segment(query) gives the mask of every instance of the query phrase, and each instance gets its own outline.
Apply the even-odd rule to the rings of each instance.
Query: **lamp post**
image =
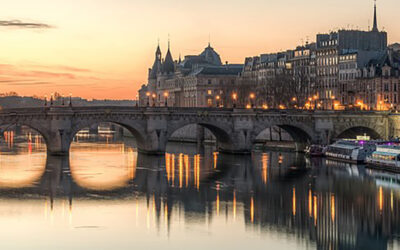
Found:
[[[168,99],[169,93],[168,92],[164,92],[165,106],[166,107],[168,107]]]
[[[255,94],[254,93],[250,93],[249,98],[250,96],[250,104],[251,108],[254,108],[254,104]]]
[[[147,102],[146,106],[149,107],[150,103],[150,92],[146,92],[147,100]]]
[[[45,95],[44,106],[47,106],[47,95]]]
[[[155,103],[156,95],[154,92],[152,95],[152,106],[155,107],[156,106]]]
[[[69,97],[69,106],[72,107],[72,95],[70,92]]]
[[[219,107],[220,107],[220,97],[218,94],[216,97],[216,106]]]
[[[234,93],[232,94],[233,108],[237,108],[236,107],[237,103],[236,105],[237,99],[237,93]]]
[[[315,111],[318,107],[317,100],[318,100],[318,96],[316,95],[313,96],[314,104],[314,109]]]
[[[138,101],[139,103],[139,97],[137,93],[136,96],[136,107],[140,106],[139,105]]]
[[[294,97],[292,99],[293,104],[293,108],[294,108],[298,105],[296,105],[297,99],[298,98]]]

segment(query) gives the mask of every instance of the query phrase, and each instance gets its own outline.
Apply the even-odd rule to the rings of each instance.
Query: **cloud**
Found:
[[[0,27],[22,28],[31,29],[45,29],[54,28],[54,27],[48,24],[36,22],[27,22],[19,20],[0,20]]]
[[[27,65],[25,66],[30,66],[36,68],[42,68],[46,69],[67,71],[71,72],[88,73],[93,72],[89,69],[81,68],[67,66],[59,65],[38,65],[30,64],[32,65]],[[0,66],[1,68],[1,63]]]
[[[21,82],[9,84],[7,85],[16,86],[33,86],[46,85],[50,85],[54,83],[50,82],[40,81],[35,81],[33,82]]]

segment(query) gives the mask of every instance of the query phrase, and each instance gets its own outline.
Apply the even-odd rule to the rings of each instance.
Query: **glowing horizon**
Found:
[[[368,23],[372,27],[373,1],[358,0],[346,1],[342,0],[323,2],[312,0],[299,1],[287,0],[278,2],[255,0],[250,1],[238,0],[221,0],[217,2],[209,0],[199,2],[174,0],[170,1],[154,0],[150,1],[104,0],[84,0],[77,2],[58,0],[41,0],[35,1],[18,0],[2,4],[2,11],[0,15],[1,48],[0,59],[0,71],[1,93],[14,91],[23,96],[42,96],[57,92],[92,99],[135,99],[137,91],[141,85],[147,83],[147,70],[152,65],[158,38],[164,55],[166,51],[168,34],[171,34],[171,49],[174,59],[178,59],[179,55],[199,54],[207,45],[210,36],[212,45],[221,56],[223,62],[243,63],[245,57],[295,48],[307,40],[313,42],[317,33],[324,33],[341,28],[368,29]],[[395,0],[386,0],[377,3],[379,29],[387,31],[389,43],[400,42],[400,32],[396,23],[397,11],[400,7],[400,2]]]

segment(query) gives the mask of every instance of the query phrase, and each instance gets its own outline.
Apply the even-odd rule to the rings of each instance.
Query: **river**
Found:
[[[10,133],[5,134],[0,143],[0,248],[6,249],[267,249],[399,249],[400,213],[400,176],[383,172],[373,171],[360,166],[339,163],[321,158],[307,159],[303,154],[269,151],[237,156],[217,154],[212,146],[198,147],[193,144],[169,143],[167,153],[162,156],[149,156],[138,153],[133,139],[119,139],[109,135],[93,137],[82,135],[72,143],[70,157],[51,157],[46,155],[46,148],[41,137],[34,135],[16,136]]]

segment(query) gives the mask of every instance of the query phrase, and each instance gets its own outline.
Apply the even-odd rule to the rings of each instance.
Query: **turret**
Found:
[[[174,64],[174,63],[170,50],[170,42],[168,39],[168,50],[166,55],[165,58],[162,69],[162,72],[168,74],[173,73],[175,69]]]
[[[161,65],[162,67],[161,60],[161,56],[162,56],[159,44],[158,45],[155,54],[155,60],[152,67],[149,71],[149,74],[148,79],[155,79],[157,78],[157,74],[161,71]]]

